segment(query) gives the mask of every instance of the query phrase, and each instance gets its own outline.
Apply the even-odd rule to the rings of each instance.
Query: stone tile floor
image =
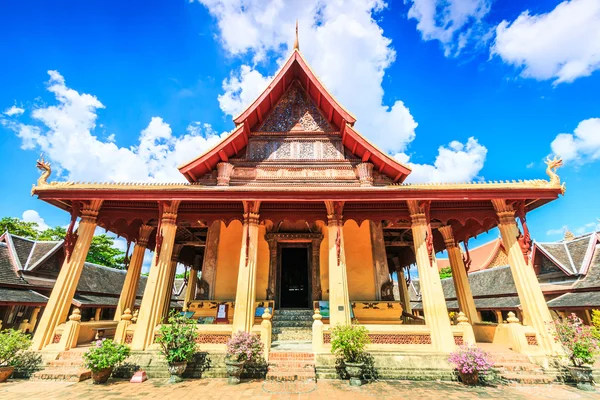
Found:
[[[134,384],[124,381],[111,381],[106,385],[93,385],[90,380],[79,383],[67,383],[47,381],[27,381],[13,380],[0,385],[0,399],[5,400],[41,399],[45,400],[58,399],[102,399],[111,400],[124,399],[128,400],[145,399],[271,399],[326,399],[330,400],[371,399],[440,399],[447,400],[470,399],[569,399],[600,399],[600,390],[595,393],[581,391],[566,385],[475,387],[467,387],[455,382],[431,382],[381,381],[368,384],[361,387],[350,387],[346,381],[320,380],[316,387],[302,388],[311,392],[301,394],[268,393],[278,389],[274,387],[265,387],[264,381],[248,381],[236,386],[228,386],[226,379],[207,379],[189,380],[176,384],[169,384],[167,379],[153,379],[141,384]]]

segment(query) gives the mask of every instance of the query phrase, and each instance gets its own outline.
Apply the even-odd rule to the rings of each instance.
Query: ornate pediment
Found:
[[[331,132],[335,130],[322,114],[316,105],[309,97],[298,81],[295,79],[272,111],[261,125],[255,130],[258,132],[285,132],[294,131],[317,132]]]

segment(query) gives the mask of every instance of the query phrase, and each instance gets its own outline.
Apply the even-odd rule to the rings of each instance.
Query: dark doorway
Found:
[[[308,263],[309,260],[307,247],[280,247],[281,255],[280,308],[310,308],[309,268]]]

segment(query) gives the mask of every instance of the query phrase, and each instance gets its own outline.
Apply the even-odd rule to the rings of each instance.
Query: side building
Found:
[[[17,329],[27,332],[33,332],[50,295],[65,258],[64,241],[38,241],[25,238],[6,232],[0,236],[0,322],[0,327]],[[70,307],[80,309],[82,321],[101,320],[113,320],[120,295],[120,289],[124,283],[126,271],[85,262],[76,291]],[[148,277],[142,276],[137,289],[135,306],[139,306]],[[183,285],[177,282],[174,289],[172,307],[181,308],[181,303],[176,302],[179,293],[177,288]]]
[[[577,237],[567,231],[564,238],[555,242],[534,242],[531,259],[532,265],[549,308],[554,318],[563,318],[575,312],[586,324],[591,324],[591,310],[600,308],[600,232],[587,233]],[[477,311],[482,322],[505,322],[510,311],[514,312],[518,319],[523,320],[522,310],[513,278],[509,268],[507,256],[501,239],[496,239],[470,251],[471,265],[468,272],[468,277]],[[441,280],[449,312],[459,312],[459,306],[452,277]],[[409,286],[412,308],[418,314],[422,313],[420,285],[416,278]],[[448,265],[448,260],[439,258],[437,263],[440,270]]]

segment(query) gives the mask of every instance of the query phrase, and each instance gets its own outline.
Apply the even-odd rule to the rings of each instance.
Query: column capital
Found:
[[[259,213],[261,201],[243,201],[244,215],[244,224],[254,225],[254,226],[258,225],[259,221]]]
[[[411,200],[407,200],[407,203],[411,219],[413,225],[425,225],[429,224],[428,216],[429,212],[430,202],[428,201]]]
[[[176,224],[177,214],[178,208],[180,204],[180,200],[174,200],[172,201],[163,201],[159,202],[159,207],[161,222],[161,224]]]
[[[325,201],[325,205],[327,210],[328,225],[330,226],[343,225],[343,215],[344,201]]]
[[[364,162],[357,165],[356,168],[357,174],[359,178],[360,186],[365,187],[373,186],[373,163]]]
[[[438,231],[442,234],[446,248],[447,249],[452,249],[456,247],[457,247],[456,240],[455,240],[452,227],[449,225],[445,225],[447,226],[442,226],[438,228]]]
[[[81,222],[90,222],[95,223],[100,209],[104,200],[97,200],[81,201]]]
[[[152,226],[144,224],[140,226],[139,231],[138,238],[135,244],[141,247],[147,247],[150,236],[155,227]]]
[[[515,210],[512,204],[507,203],[505,199],[491,199],[492,203],[495,210],[499,218],[500,224],[515,224]]]
[[[217,164],[217,173],[218,171],[217,180],[217,186],[229,186],[230,181],[231,177],[234,167],[231,163],[225,162],[221,162]]]

